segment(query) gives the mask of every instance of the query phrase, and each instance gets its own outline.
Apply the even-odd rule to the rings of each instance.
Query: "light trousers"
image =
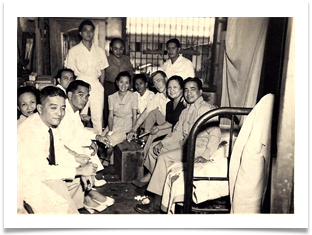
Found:
[[[157,158],[157,163],[154,169],[152,176],[148,185],[147,190],[155,194],[162,196],[166,178],[167,176],[167,169],[173,164],[177,162],[182,162],[183,153],[183,149],[182,147],[171,150],[162,150],[160,154]]]
[[[67,213],[70,214],[79,214],[78,210],[77,209],[83,208],[84,192],[82,186],[80,182],[80,177],[76,178],[72,181],[64,181],[60,179],[54,180],[47,180],[43,182],[44,184],[68,201],[69,204]]]
[[[93,126],[93,130],[95,134],[100,134],[102,133],[103,121],[104,98],[104,89],[102,85],[99,81],[98,78],[94,79],[87,79],[83,76],[77,78],[77,80],[82,80],[90,84],[91,86],[89,101],[85,107],[81,112],[81,114],[88,114],[88,109],[90,108],[91,115],[91,119]]]

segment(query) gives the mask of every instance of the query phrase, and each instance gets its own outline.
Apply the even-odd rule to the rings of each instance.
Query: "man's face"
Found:
[[[38,104],[37,106],[38,112],[43,122],[49,127],[54,127],[59,125],[65,114],[65,100],[63,97],[57,96],[53,96],[55,97],[50,97],[46,98],[43,104]]]
[[[147,82],[146,82],[142,79],[141,78],[137,78],[135,82],[135,87],[138,92],[141,96],[143,96],[145,92],[148,85]]]
[[[81,36],[83,40],[90,42],[93,40],[94,34],[94,30],[92,26],[90,25],[84,25],[80,33]]]
[[[177,59],[179,55],[179,51],[180,51],[176,44],[174,43],[169,43],[167,47],[168,55],[171,60],[175,61]]]
[[[165,91],[166,87],[166,82],[162,75],[158,73],[159,74],[156,74],[153,78],[153,83],[158,92],[162,93],[163,92]]]
[[[89,94],[89,89],[86,87],[82,86],[78,86],[77,90],[73,92],[68,92],[68,98],[69,102],[71,105],[74,111],[75,112],[79,110],[82,110],[86,105],[88,101],[90,95]]]
[[[64,71],[63,73],[62,71],[61,78],[58,78],[58,81],[61,86],[65,89],[67,89],[67,88],[71,81],[72,82],[74,79],[74,74],[72,72],[68,71]]]
[[[193,81],[192,81],[185,83],[184,92],[184,97],[186,101],[190,104],[194,103],[196,101],[200,98],[202,94],[202,90],[199,89],[197,83]]]
[[[124,47],[122,43],[123,42],[117,41],[115,42],[114,43],[111,49],[114,56],[118,58],[120,58],[123,53],[124,49]]]

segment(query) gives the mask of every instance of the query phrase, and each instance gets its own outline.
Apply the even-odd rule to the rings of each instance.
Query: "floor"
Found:
[[[104,177],[107,182],[104,186],[96,188],[98,192],[104,195],[111,197],[115,199],[115,204],[100,213],[95,211],[94,214],[138,214],[134,208],[137,204],[142,204],[142,202],[135,199],[136,196],[144,196],[144,192],[148,198],[148,192],[145,192],[145,188],[140,189],[130,183],[121,183],[120,179],[116,173],[113,165],[110,165],[97,175],[97,178],[104,174]],[[81,214],[89,214],[89,212],[82,208],[80,211]]]

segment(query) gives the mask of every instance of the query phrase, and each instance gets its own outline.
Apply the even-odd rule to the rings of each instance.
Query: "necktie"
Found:
[[[49,156],[48,161],[49,161],[49,165],[55,165],[55,155],[54,142],[53,133],[51,128],[49,128],[50,140]]]

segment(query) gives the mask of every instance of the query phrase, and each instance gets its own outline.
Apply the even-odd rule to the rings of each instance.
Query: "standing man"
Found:
[[[163,64],[162,69],[166,74],[169,79],[172,75],[176,75],[180,76],[184,79],[195,76],[194,72],[193,63],[189,60],[181,55],[180,53],[181,49],[181,45],[178,39],[174,38],[167,41],[166,45],[168,53],[169,59]]]
[[[174,128],[173,132],[170,133],[149,151],[148,158],[153,158],[157,160],[152,176],[148,185],[147,190],[155,194],[154,200],[149,204],[144,204],[138,205],[134,208],[140,213],[159,213],[161,198],[168,170],[171,165],[177,162],[183,162],[183,147],[187,140],[190,131],[193,125],[199,117],[210,110],[215,108],[214,106],[207,103],[202,96],[202,83],[199,78],[195,77],[196,78],[187,78],[184,82],[184,97],[187,102],[187,107],[182,112],[177,123]],[[219,145],[221,136],[221,132],[217,123],[200,132],[197,137],[196,142],[195,157],[195,162],[206,162],[217,149]],[[212,121],[216,121],[214,118]]]
[[[104,96],[104,90],[103,86],[105,78],[104,70],[109,66],[105,52],[103,49],[93,43],[95,25],[89,20],[85,20],[80,24],[78,32],[82,39],[80,43],[69,50],[65,63],[65,67],[73,69],[78,80],[83,80],[91,85],[90,97],[88,105],[82,110],[81,114],[87,114],[88,108],[90,108],[91,114],[91,120],[93,125],[93,129],[96,134],[102,134],[103,120]]]

